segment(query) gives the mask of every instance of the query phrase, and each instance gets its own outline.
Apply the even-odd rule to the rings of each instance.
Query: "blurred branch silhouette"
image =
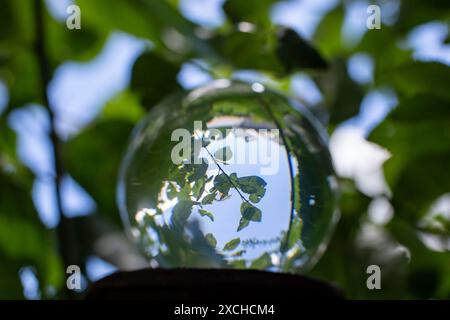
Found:
[[[52,143],[53,154],[54,164],[53,162],[54,172],[54,190],[59,218],[59,223],[57,229],[58,240],[60,251],[65,268],[71,265],[79,265],[79,258],[77,252],[77,246],[74,231],[70,222],[66,217],[64,213],[63,201],[61,187],[62,181],[65,171],[62,156],[62,142],[59,138],[56,129],[56,122],[54,110],[50,104],[48,93],[48,86],[50,82],[52,73],[47,56],[46,49],[46,32],[44,14],[45,10],[43,6],[43,1],[39,0],[34,0],[35,25],[36,37],[35,49],[39,65],[39,69],[41,82],[42,95],[49,119],[50,127],[50,139]],[[71,295],[72,291],[66,290],[67,294]]]

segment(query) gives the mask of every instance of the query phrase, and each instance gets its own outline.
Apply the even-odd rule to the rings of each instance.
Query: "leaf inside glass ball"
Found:
[[[336,220],[335,181],[331,162],[323,135],[307,111],[295,107],[284,97],[266,90],[253,91],[250,85],[236,83],[225,86],[216,83],[208,87],[197,89],[186,96],[171,100],[153,109],[136,131],[122,166],[119,184],[119,200],[124,223],[152,265],[160,267],[247,268],[284,272],[298,272],[312,265],[323,250]]]

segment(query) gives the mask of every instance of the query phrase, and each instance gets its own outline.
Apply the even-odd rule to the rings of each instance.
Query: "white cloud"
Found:
[[[339,176],[355,179],[357,187],[364,193],[370,196],[375,196],[385,194],[389,194],[389,190],[383,175],[382,164],[390,157],[390,153],[386,150],[379,146],[366,140],[364,136],[364,131],[355,127],[345,126],[336,129],[330,139],[330,149],[336,170]]]

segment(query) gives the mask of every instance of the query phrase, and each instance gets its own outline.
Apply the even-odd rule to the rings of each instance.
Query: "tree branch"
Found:
[[[51,70],[45,47],[46,39],[43,0],[34,0],[35,38],[35,45],[34,49],[39,65],[39,74],[41,83],[42,95],[45,107],[47,111],[50,123],[50,138],[53,146],[54,168],[54,191],[56,198],[57,209],[60,220],[57,229],[57,234],[59,242],[59,248],[65,267],[77,263],[76,246],[73,240],[73,231],[70,226],[67,218],[65,217],[62,203],[61,182],[65,172],[61,155],[61,150],[62,144],[56,132],[56,122],[55,115],[50,103],[47,90],[51,77]]]

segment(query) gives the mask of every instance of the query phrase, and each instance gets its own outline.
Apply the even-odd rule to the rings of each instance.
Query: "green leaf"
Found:
[[[177,194],[178,200],[191,200],[191,188],[190,184],[186,183],[181,189],[179,193]]]
[[[193,195],[196,199],[197,201],[203,196],[205,189],[206,184],[206,180],[205,177],[203,177],[201,178],[195,182],[194,186],[192,187]]]
[[[170,182],[168,185],[167,190],[167,196],[170,201],[176,197],[177,197],[178,192],[174,183]]]
[[[205,235],[205,238],[208,243],[214,248],[216,248],[217,244],[217,240],[216,239],[213,235],[214,234],[209,233]]]
[[[73,30],[69,30],[67,29],[65,20],[61,21],[54,20],[52,16],[48,13],[44,16],[45,20],[46,34],[45,36],[48,43],[46,47],[48,58],[51,64],[55,66],[63,63],[68,60],[85,62],[95,58],[95,57],[102,49],[108,38],[108,34],[94,28],[90,28],[82,27],[81,29]]]
[[[272,263],[270,255],[266,252],[259,257],[257,258],[251,263],[250,268],[253,269],[263,270],[268,268],[268,267],[272,266]]]
[[[270,25],[270,19],[269,14],[271,5],[277,1],[275,0],[249,0],[245,1],[237,0],[228,0],[223,3],[223,8],[226,14],[230,19],[233,23],[244,22],[250,22],[255,23],[259,25]]]
[[[399,104],[377,128],[370,134],[369,139],[386,148],[392,153],[392,157],[384,164],[384,173],[393,195],[392,201],[396,214],[410,221],[416,221],[424,215],[433,201],[438,197],[450,190],[450,177],[446,168],[450,160],[450,110],[446,99],[430,94],[425,95],[419,95],[401,99]]]
[[[4,83],[8,88],[9,102],[7,108],[9,110],[22,106],[28,103],[42,103],[43,101],[38,61],[34,52],[35,25],[34,20],[34,3],[30,1],[20,1],[6,0],[2,2],[0,13],[0,81]]]
[[[386,85],[392,86],[389,84],[389,78],[384,76],[385,72],[390,72],[397,67],[411,62],[412,50],[407,50],[403,47],[398,46],[398,31],[397,26],[393,27],[383,26],[383,32],[366,32],[358,45],[354,50],[357,52],[363,52],[369,54],[373,59],[375,63],[374,75],[374,79],[378,86],[383,85],[382,81],[387,80]]]
[[[239,251],[238,251],[232,254],[231,256],[234,257],[239,257],[243,256],[246,252],[246,250],[241,250]]]
[[[266,185],[265,181],[261,178],[257,176],[245,176],[247,177],[242,177],[238,178],[238,183],[243,192],[250,194],[255,193],[261,188],[262,188]]]
[[[24,294],[24,290],[18,273],[21,267],[21,264],[14,261],[8,261],[2,257],[2,263],[0,266],[0,271],[3,276],[0,285],[0,299],[4,300],[25,299]]]
[[[242,202],[240,209],[242,217],[247,220],[256,222],[260,222],[262,218],[261,210],[259,209],[247,202]]]
[[[227,243],[226,243],[223,249],[225,251],[231,251],[238,247],[241,241],[240,238],[236,238],[231,240]]]
[[[370,140],[388,149],[394,155],[385,163],[385,176],[388,182],[392,187],[395,183],[397,178],[408,163],[413,161],[417,161],[416,158],[423,155],[444,153],[450,149],[450,110],[446,100],[430,95],[418,95],[413,97],[402,99],[399,104],[378,127],[373,130],[369,137]]]
[[[181,165],[175,166],[171,165],[169,172],[168,179],[169,180],[175,183],[182,188],[186,183],[186,176],[188,175],[189,171],[189,170],[186,165]]]
[[[172,211],[171,222],[172,226],[176,228],[180,228],[184,227],[188,219],[192,212],[192,208],[195,203],[195,202],[187,200],[180,200],[174,207]]]
[[[193,182],[205,177],[208,167],[208,163],[207,159],[203,158],[200,158],[201,162],[201,164],[192,164],[193,170],[189,176],[188,179],[189,182]]]
[[[242,177],[237,179],[237,183],[240,189],[245,193],[250,194],[249,200],[253,202],[254,203],[258,203],[263,196],[264,196],[266,191],[265,187],[267,183],[261,178],[257,176],[245,176],[247,177]]]
[[[219,198],[219,201],[223,201],[228,199],[232,197],[231,196],[230,194],[221,194]]]
[[[257,194],[252,194],[249,196],[249,200],[254,203],[258,203],[259,202],[259,198]]]
[[[346,61],[342,59],[335,59],[326,73],[318,75],[315,78],[319,86],[325,94],[326,100],[326,105],[329,109],[330,116],[329,120],[331,124],[337,124],[357,115],[359,113],[360,105],[362,101],[364,92],[360,86],[349,77],[347,69]]]
[[[237,229],[237,233],[238,232],[242,230],[247,227],[248,227],[248,226],[250,222],[250,221],[246,219],[243,217],[242,216],[239,222],[239,225]]]
[[[99,212],[106,214],[110,221],[114,221],[121,226],[121,222],[116,204],[116,190],[117,176],[122,158],[128,143],[128,138],[133,127],[133,123],[120,120],[104,120],[96,123],[86,129],[76,137],[68,141],[63,149],[63,156],[64,162],[68,171],[96,201]]]
[[[20,268],[28,265],[34,267],[40,282],[41,288],[50,285],[55,287],[55,289],[59,289],[62,283],[63,277],[61,262],[51,235],[50,231],[43,226],[34,207],[29,190],[25,188],[21,182],[16,180],[14,176],[6,176],[0,170],[0,258],[2,262],[0,265],[0,271],[4,272],[0,284],[0,296],[4,296],[9,298],[13,298],[17,288],[13,287],[18,283],[14,279],[18,280]],[[9,288],[11,292],[4,293]]]
[[[277,74],[282,74],[285,70],[276,53],[278,41],[274,32],[271,30],[260,32],[243,32],[235,31],[228,34],[217,36],[211,40],[212,44],[216,49],[224,58],[228,62],[237,69],[251,69],[267,71]]]
[[[215,199],[216,195],[215,191],[214,193],[211,193],[207,195],[203,198],[201,202],[203,205],[212,204]]]
[[[435,62],[418,62],[414,62],[408,63],[395,67],[390,70],[386,70],[378,77],[378,81],[384,83],[391,84],[401,93],[409,97],[421,94],[433,95],[445,100],[450,101],[450,90],[448,90],[448,83],[450,83],[450,74],[448,66]]]
[[[91,0],[78,0],[77,4],[80,8],[82,15],[82,20],[86,27],[100,30],[106,33],[115,30],[122,30],[138,37],[150,39],[154,41],[159,41],[159,27],[154,19],[149,19],[145,5],[141,2],[133,0],[125,2],[119,1],[112,2],[105,0],[89,1]],[[97,14],[102,11],[102,14]]]
[[[421,24],[427,23],[431,20],[443,20],[448,19],[450,13],[450,9],[446,0],[421,1],[422,0],[409,0],[401,4],[401,9],[399,10],[399,14],[398,21],[395,26],[398,32],[402,34],[409,32],[413,28]]]
[[[2,173],[8,176],[8,178],[27,190],[31,190],[34,178],[32,172],[19,160],[16,144],[17,141],[15,132],[9,128],[5,119],[0,118],[0,136],[2,137],[0,140],[0,174]]]
[[[320,51],[324,56],[328,58],[332,58],[338,56],[346,51],[343,41],[342,34],[342,28],[344,23],[345,13],[344,6],[339,5],[334,9],[326,14],[317,27],[313,37],[314,42],[317,46]]]
[[[398,175],[395,183],[392,187],[394,196],[392,201],[397,214],[416,221],[422,217],[428,210],[433,201],[450,190],[450,170],[447,169],[450,158],[450,151],[443,153],[422,155],[407,163]]]
[[[225,162],[225,161],[229,161],[232,157],[232,153],[231,148],[227,146],[218,150],[214,153],[214,157],[219,160]]]
[[[129,90],[126,90],[121,92],[110,100],[104,107],[100,116],[100,119],[105,120],[120,120],[129,121],[135,123],[142,119],[145,114],[145,110],[139,102],[139,100],[135,94]]]
[[[132,70],[131,87],[140,97],[144,106],[148,109],[152,108],[159,101],[173,91],[178,88],[178,87],[176,78],[181,66],[168,60],[167,58],[152,51],[153,52],[146,52],[137,59]]]
[[[41,89],[41,85],[39,75],[39,66],[35,56],[30,52],[24,50],[7,59],[5,65],[0,67],[0,79],[7,85],[9,92],[9,101],[8,108],[10,109],[20,107],[27,103],[35,102],[36,103],[42,103],[43,101]]]
[[[212,213],[208,211],[203,209],[199,209],[199,212],[201,216],[206,216],[212,221],[214,221],[214,217]]]
[[[22,45],[30,44],[33,39],[34,33],[34,24],[32,20],[33,10],[33,3],[20,1],[8,0],[4,0],[2,3],[2,9],[0,12],[0,30],[3,30],[0,34],[0,44],[7,43],[11,45],[8,47],[2,45],[2,49],[5,49],[4,53],[10,53],[18,49]]]
[[[295,70],[304,69],[324,69],[328,67],[327,63],[316,49],[292,29],[288,28],[281,28],[278,32],[278,43],[277,54],[287,73],[289,73]]]
[[[227,195],[231,187],[231,185],[228,179],[224,173],[217,175],[214,180],[214,188],[215,188],[220,192],[225,195]]]
[[[234,260],[228,263],[234,269],[246,269],[246,260],[242,259],[238,259],[240,260]]]
[[[246,177],[242,177],[238,178],[238,183],[241,190],[246,193],[249,194],[257,193],[259,190],[264,189],[267,184],[264,179],[261,178],[257,176],[244,176]]]
[[[204,50],[204,44],[198,43],[194,33],[194,25],[190,22],[174,7],[165,1],[133,0],[112,2],[107,0],[98,0],[94,1],[86,0],[78,0],[76,4],[81,7],[83,28],[94,29],[100,32],[108,34],[115,31],[120,30],[133,35],[137,37],[151,40],[153,44],[158,47],[169,44],[164,37],[168,29],[176,30],[180,34],[187,37],[186,43],[194,44],[196,51]],[[190,49],[187,45],[183,50]]]
[[[302,220],[297,216],[295,216],[292,223],[291,227],[291,231],[287,240],[287,248],[291,248],[292,247],[301,240],[301,234],[303,223],[302,225]]]

